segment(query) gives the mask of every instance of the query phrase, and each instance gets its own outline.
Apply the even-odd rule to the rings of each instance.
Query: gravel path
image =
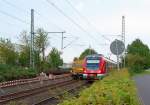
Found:
[[[140,75],[142,76],[138,76],[134,77],[134,79],[136,83],[138,91],[138,93],[140,100],[143,105],[150,105],[150,75]]]

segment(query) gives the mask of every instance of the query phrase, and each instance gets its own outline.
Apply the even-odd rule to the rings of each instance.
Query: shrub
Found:
[[[0,82],[13,80],[18,79],[23,79],[28,78],[35,77],[37,73],[37,71],[29,68],[27,69],[21,67],[17,67],[8,65],[2,65],[1,63],[0,68]]]
[[[128,62],[128,66],[130,71],[130,73],[139,73],[143,71],[146,66],[147,61],[146,60],[145,58],[140,56],[141,55],[134,54],[136,55],[130,54],[128,54],[127,58]]]

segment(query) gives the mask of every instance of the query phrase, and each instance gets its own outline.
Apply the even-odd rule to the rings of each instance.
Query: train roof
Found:
[[[111,63],[116,64],[118,63],[113,60],[109,58],[105,57],[104,58],[105,60]]]
[[[104,55],[102,54],[94,54],[86,56],[86,58],[91,57],[102,57],[108,62],[115,64],[117,64],[115,61],[110,59],[111,58],[104,57]]]
[[[86,56],[87,57],[103,57],[103,55],[101,54],[94,54]]]

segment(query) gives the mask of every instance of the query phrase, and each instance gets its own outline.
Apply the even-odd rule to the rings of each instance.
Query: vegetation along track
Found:
[[[65,75],[63,78],[63,76],[54,80],[51,80],[54,82],[50,84],[45,84],[37,86],[31,89],[24,89],[23,91],[8,93],[0,96],[0,104],[2,104],[2,105],[7,103],[13,100],[13,101],[17,101],[15,100],[23,98],[27,97],[30,97],[32,95],[38,94],[42,92],[47,91],[47,88],[52,88],[50,89],[60,86],[58,87],[65,85],[69,84],[67,83],[71,83],[73,82],[72,78],[69,78],[69,75]],[[66,79],[61,79],[64,78]]]

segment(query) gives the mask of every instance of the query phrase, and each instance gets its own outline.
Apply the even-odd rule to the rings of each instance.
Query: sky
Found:
[[[120,39],[122,38],[116,35],[121,35],[122,23],[122,16],[125,16],[125,23],[126,41],[125,45],[131,44],[136,38],[140,39],[146,44],[150,47],[149,34],[150,36],[150,16],[149,12],[150,8],[150,0],[0,0],[0,37],[6,38],[10,39],[13,43],[21,44],[20,37],[20,33],[24,30],[30,31],[30,13],[31,9],[35,10],[34,17],[35,25],[35,29],[43,27],[45,31],[52,32],[60,32],[65,31],[64,36],[67,38],[64,38],[64,47],[67,46],[65,49],[63,49],[63,53],[61,56],[64,60],[64,62],[71,62],[74,57],[78,57],[85,49],[90,47],[94,49],[99,53],[112,59],[116,60],[116,56],[110,53],[110,44],[116,39]],[[61,50],[61,34],[49,34],[49,45],[46,50],[46,55],[51,51],[52,47],[56,47],[59,50]],[[102,36],[106,36],[105,37],[110,40],[107,40]],[[74,43],[68,46],[67,45],[72,42]]]

